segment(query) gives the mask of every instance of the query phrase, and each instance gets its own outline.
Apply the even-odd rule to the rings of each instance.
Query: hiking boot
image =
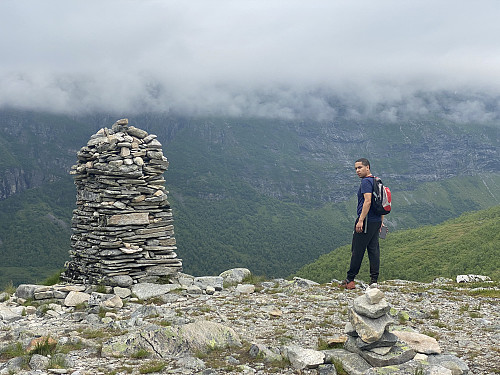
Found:
[[[350,281],[346,279],[339,284],[340,289],[341,288],[343,288],[351,290],[356,288],[355,283],[354,281]]]
[[[369,287],[374,288],[378,287],[377,280],[373,279],[372,278],[369,284]]]

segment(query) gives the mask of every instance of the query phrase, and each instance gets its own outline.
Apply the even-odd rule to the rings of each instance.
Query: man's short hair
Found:
[[[364,158],[359,158],[361,159],[356,160],[356,164],[357,162],[361,162],[364,166],[368,166],[370,169],[370,163],[368,159]]]

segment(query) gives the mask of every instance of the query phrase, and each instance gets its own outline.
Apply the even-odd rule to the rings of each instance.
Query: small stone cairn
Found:
[[[356,353],[364,359],[372,366],[377,367],[381,367],[401,364],[411,360],[415,357],[416,352],[405,343],[399,340],[397,336],[387,330],[394,322],[392,318],[389,314],[390,306],[386,300],[383,292],[376,288],[368,288],[366,293],[354,299],[353,304],[348,309],[349,317],[349,321],[346,325],[345,332],[348,336],[345,347],[348,351]]]
[[[77,190],[77,208],[73,211],[70,259],[61,278],[66,281],[76,283],[128,286],[140,282],[158,282],[160,278],[174,276],[182,271],[182,261],[177,258],[172,212],[164,184],[163,172],[168,169],[168,162],[162,151],[162,146],[155,135],[129,125],[127,119],[122,119],[113,124],[111,129],[105,128],[99,130],[77,154],[78,162],[71,170]]]

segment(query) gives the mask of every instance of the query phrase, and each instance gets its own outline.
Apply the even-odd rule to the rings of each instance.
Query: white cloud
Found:
[[[5,0],[0,3],[0,106],[17,106],[66,112],[100,110],[122,112],[153,110],[291,117],[302,115],[326,119],[342,113],[329,99],[342,100],[350,114],[377,112],[389,120],[402,115],[402,110],[424,113],[440,103],[424,102],[419,93],[449,91],[490,93],[497,96],[500,91],[499,9],[497,0],[465,1],[424,0],[412,3],[396,0],[375,1],[321,0],[265,0],[243,1],[219,0],[162,1],[142,0],[67,1],[63,0]],[[458,113],[488,119],[496,116],[483,103],[463,101]]]

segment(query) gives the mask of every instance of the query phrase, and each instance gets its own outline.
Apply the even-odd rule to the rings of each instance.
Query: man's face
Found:
[[[369,167],[362,164],[362,162],[356,162],[355,165],[355,170],[358,177],[363,178],[368,176],[372,173],[370,173],[370,169]]]

